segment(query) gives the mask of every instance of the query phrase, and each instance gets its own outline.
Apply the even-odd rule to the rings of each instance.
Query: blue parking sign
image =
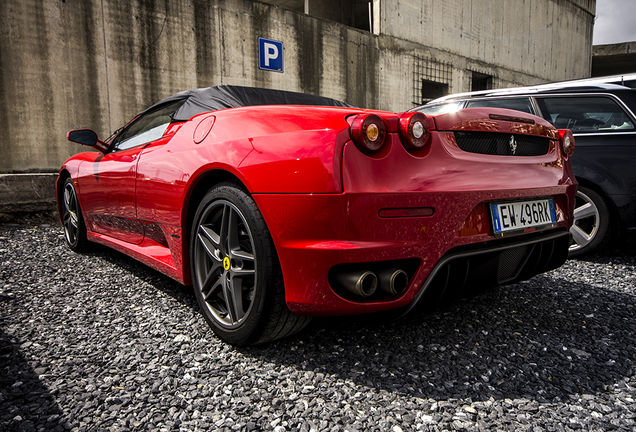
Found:
[[[260,37],[258,38],[259,50],[259,69],[279,72],[283,73],[283,43],[280,41],[271,40]]]

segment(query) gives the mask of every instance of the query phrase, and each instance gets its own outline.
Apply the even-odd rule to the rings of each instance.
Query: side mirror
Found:
[[[84,145],[92,147],[96,149],[101,152],[105,152],[108,147],[106,143],[100,140],[95,132],[89,129],[81,129],[67,132],[67,140]]]

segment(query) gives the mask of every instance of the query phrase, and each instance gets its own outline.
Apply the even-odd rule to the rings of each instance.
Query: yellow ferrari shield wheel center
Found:
[[[230,259],[227,257],[226,256],[223,260],[223,266],[226,271],[230,269]]]

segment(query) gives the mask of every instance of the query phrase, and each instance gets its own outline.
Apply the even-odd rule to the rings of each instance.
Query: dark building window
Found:
[[[373,12],[373,7],[372,2],[365,0],[351,1],[352,15],[352,19],[349,25],[359,29],[368,31],[372,32]]]
[[[267,3],[313,16],[335,21],[348,26],[368,31],[372,31],[373,7],[372,1],[368,0],[261,0]]]
[[[476,72],[472,72],[472,78],[471,89],[472,91],[489,90],[493,88],[493,77],[488,75],[483,74]]]
[[[425,79],[422,79],[422,85],[421,96],[423,102],[427,102],[440,97],[447,95],[449,92],[449,88],[448,84],[433,81]]]

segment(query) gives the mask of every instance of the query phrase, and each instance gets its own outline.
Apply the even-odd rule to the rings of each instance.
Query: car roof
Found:
[[[595,78],[591,78],[543,84],[531,86],[520,87],[501,89],[477,91],[455,94],[442,97],[429,102],[426,106],[434,105],[466,99],[478,97],[509,96],[546,93],[567,92],[602,91],[627,90],[636,88],[636,73]]]
[[[271,89],[225,85],[187,90],[170,96],[154,104],[142,112],[141,115],[169,102],[180,100],[186,100],[172,116],[174,121],[186,121],[198,114],[206,112],[230,108],[261,105],[302,105],[348,107],[353,107],[345,102],[325,97],[302,93]]]

